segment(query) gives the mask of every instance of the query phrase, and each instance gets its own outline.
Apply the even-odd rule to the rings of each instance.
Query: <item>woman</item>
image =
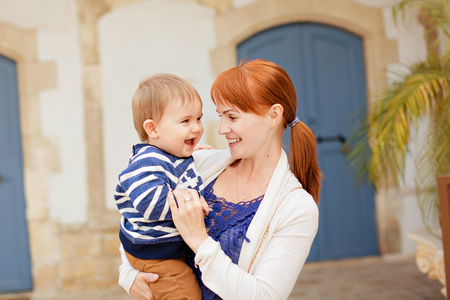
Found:
[[[230,150],[203,150],[194,153],[194,159],[205,185],[205,198],[212,211],[212,223],[208,232],[205,228],[201,200],[196,193],[189,191],[176,191],[168,197],[175,225],[185,241],[195,254],[193,259],[201,274],[201,286],[204,299],[287,299],[308,255],[318,227],[318,202],[321,174],[317,161],[315,137],[309,128],[296,117],[296,92],[288,74],[279,66],[269,61],[258,59],[223,72],[217,77],[211,89],[211,95],[221,119],[219,133],[227,138]],[[152,280],[152,274],[136,273],[122,257],[120,284],[138,299],[153,299],[147,283]],[[286,154],[282,149],[282,132],[289,126],[291,131],[290,168]]]

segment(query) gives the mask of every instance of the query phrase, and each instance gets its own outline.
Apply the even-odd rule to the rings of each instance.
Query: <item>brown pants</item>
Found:
[[[201,300],[202,296],[200,288],[192,269],[185,263],[185,257],[184,255],[175,259],[154,259],[150,260],[138,259],[126,252],[125,253],[128,260],[134,268],[140,271],[149,273],[147,272],[159,274],[159,278],[157,282],[148,284],[156,300],[173,300],[190,299]]]

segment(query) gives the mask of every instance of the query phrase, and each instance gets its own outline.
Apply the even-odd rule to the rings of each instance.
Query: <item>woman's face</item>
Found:
[[[253,157],[267,148],[269,142],[269,117],[265,115],[261,116],[253,113],[245,113],[236,108],[234,108],[227,104],[223,104],[217,103],[217,111],[221,119],[219,130],[219,135],[224,135],[228,142],[228,143],[232,157],[236,159]]]

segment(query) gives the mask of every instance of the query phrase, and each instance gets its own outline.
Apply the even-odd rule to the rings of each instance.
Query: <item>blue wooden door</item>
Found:
[[[23,186],[23,173],[22,152],[19,115],[17,71],[15,62],[4,57],[0,56],[0,239],[1,243],[0,250],[0,292],[6,292],[30,290],[32,286],[31,279],[29,246]]]
[[[242,42],[238,47],[238,60],[262,58],[273,61],[281,66],[288,72],[296,87],[298,100],[297,116],[313,130],[318,138],[318,153],[320,166],[324,174],[324,178],[320,198],[320,217],[319,230],[307,261],[328,260],[362,256],[377,255],[378,251],[374,212],[374,194],[371,186],[356,187],[354,176],[345,160],[345,146],[343,142],[348,139],[355,121],[354,115],[366,107],[365,70],[362,43],[360,38],[352,34],[333,27],[312,23],[294,23],[273,28],[259,33]],[[288,131],[286,131],[284,141],[285,150],[289,149]]]

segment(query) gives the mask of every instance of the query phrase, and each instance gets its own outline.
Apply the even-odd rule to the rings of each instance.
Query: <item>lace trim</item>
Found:
[[[209,234],[214,240],[218,240],[222,233],[229,228],[237,225],[239,227],[237,232],[238,234],[233,241],[234,247],[238,247],[237,243],[240,236],[243,236],[246,241],[250,242],[246,235],[248,227],[261,202],[264,197],[264,194],[254,199],[247,201],[242,201],[238,203],[234,203],[228,202],[224,197],[217,197],[214,193],[213,185],[217,179],[216,177],[205,189],[204,192],[204,196],[208,204],[212,209],[208,216],[212,222],[209,232]]]

